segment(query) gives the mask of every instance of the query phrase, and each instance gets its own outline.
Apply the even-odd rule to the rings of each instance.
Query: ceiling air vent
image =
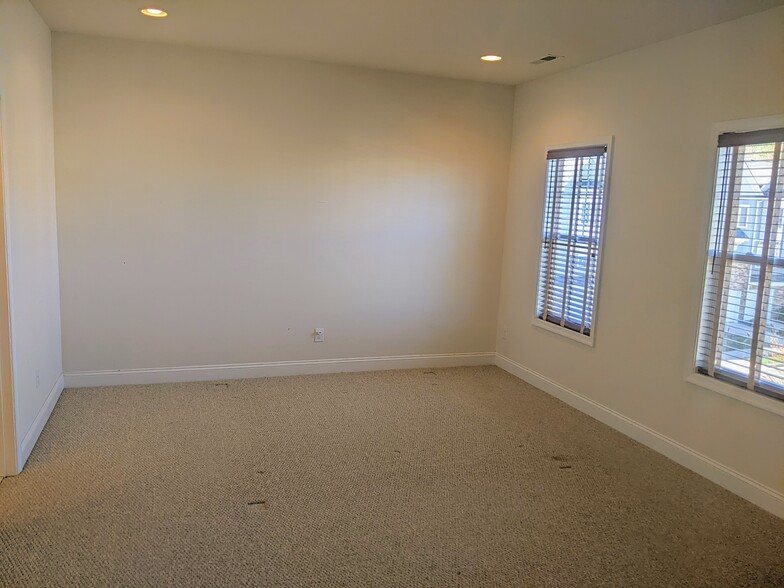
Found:
[[[552,61],[557,59],[563,56],[557,56],[552,54],[548,54],[538,59],[531,62],[529,63],[534,64],[540,64]]]

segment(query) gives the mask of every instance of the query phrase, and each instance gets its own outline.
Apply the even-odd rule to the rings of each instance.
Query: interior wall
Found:
[[[53,137],[51,38],[49,30],[27,0],[0,0],[0,121],[2,125],[6,232],[13,365],[14,411],[16,446],[16,471],[21,469],[62,389],[62,368]]]
[[[287,360],[494,351],[514,88],[176,46],[54,33],[55,116],[65,372],[248,363]],[[326,343],[313,343],[313,328],[326,328]]]
[[[704,267],[715,155],[714,123],[783,113],[784,101],[784,8],[777,8],[522,85],[517,88],[498,339],[498,353],[776,491],[784,493],[784,453],[773,449],[784,446],[784,418],[684,381],[691,372]],[[615,136],[594,349],[533,326],[546,166],[545,155],[548,146],[608,136]]]

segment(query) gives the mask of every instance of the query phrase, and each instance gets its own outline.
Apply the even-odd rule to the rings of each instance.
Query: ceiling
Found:
[[[545,75],[783,4],[784,0],[30,0],[52,30],[225,49],[406,72],[511,84]],[[138,11],[148,5],[168,10],[169,18],[157,19],[142,16]],[[538,66],[529,63],[549,52],[565,58]],[[501,63],[484,63],[478,57],[493,52],[505,57]]]

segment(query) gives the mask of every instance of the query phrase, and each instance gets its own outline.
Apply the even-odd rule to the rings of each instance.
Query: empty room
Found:
[[[784,587],[784,0],[0,0],[0,587],[220,586],[325,587]]]

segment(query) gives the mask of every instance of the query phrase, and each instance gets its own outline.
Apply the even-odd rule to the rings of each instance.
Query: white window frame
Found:
[[[563,149],[583,148],[603,145],[607,145],[602,212],[602,221],[599,233],[599,246],[596,265],[596,277],[593,295],[594,303],[591,331],[589,335],[580,334],[570,329],[548,322],[538,317],[538,301],[541,276],[541,243],[546,211],[547,191],[547,168],[545,167],[544,179],[540,191],[540,205],[537,241],[538,245],[536,261],[537,269],[532,324],[539,328],[591,347],[595,347],[595,336],[599,305],[600,284],[606,234],[608,203],[609,198],[614,135],[594,139],[546,146],[544,152],[545,156],[549,151]]]
[[[698,291],[699,295],[695,305],[697,312],[693,318],[690,336],[688,366],[685,379],[688,383],[723,395],[778,415],[784,416],[784,403],[780,400],[751,391],[746,388],[699,373],[697,369],[699,336],[705,285],[705,273],[709,257],[707,245],[711,229],[712,215],[715,202],[717,151],[717,142],[719,135],[729,132],[745,132],[784,127],[784,114],[758,118],[729,121],[713,124],[706,152],[710,177],[704,184],[707,189],[703,190],[706,200],[701,212],[702,218],[700,267],[697,274],[702,283]]]

